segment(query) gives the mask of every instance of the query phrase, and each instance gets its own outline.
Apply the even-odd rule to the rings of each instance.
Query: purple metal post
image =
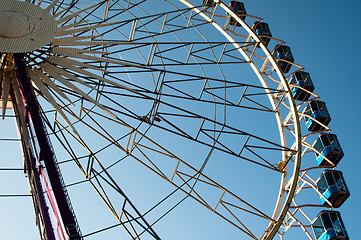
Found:
[[[45,199],[44,193],[40,179],[39,173],[36,167],[35,160],[33,156],[31,156],[31,152],[30,150],[27,152],[24,151],[24,156],[26,159],[26,170],[27,174],[30,184],[33,196],[33,200],[36,204],[35,205],[36,209],[35,209],[37,216],[37,224],[42,225],[42,229],[40,226],[39,230],[41,237],[45,237],[46,240],[56,240],[54,233],[54,230],[52,226],[51,219],[49,215],[48,208],[46,204]]]
[[[19,117],[16,118],[19,131],[21,137],[21,141],[23,150],[24,160],[24,165],[25,171],[27,175],[32,195],[35,211],[36,217],[36,221],[38,226],[41,239],[48,240],[55,240],[54,230],[52,224],[47,205],[45,200],[45,196],[36,163],[36,159],[30,142],[26,140],[24,136],[29,135],[28,129],[25,126],[26,119],[20,119],[20,112],[25,112],[25,108],[24,101],[15,97],[14,93],[11,93],[11,97],[13,102],[13,106],[15,115]]]
[[[60,214],[60,216],[70,240],[74,240],[81,239],[81,235],[75,219],[75,216],[70,208],[70,203],[66,196],[64,187],[60,179],[60,174],[56,165],[55,156],[52,150],[51,145],[47,136],[46,129],[40,115],[40,108],[35,95],[33,87],[27,74],[22,54],[13,54],[13,60],[15,68],[17,82],[24,99],[28,113],[29,113],[40,148],[40,160],[44,162],[48,175],[49,180],[53,191]]]

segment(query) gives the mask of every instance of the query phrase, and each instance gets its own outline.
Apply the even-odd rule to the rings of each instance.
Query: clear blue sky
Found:
[[[360,128],[361,111],[359,107],[361,103],[359,67],[361,68],[361,61],[358,54],[361,54],[361,47],[359,43],[361,36],[359,25],[361,21],[361,2],[357,0],[339,1],[311,0],[297,1],[275,0],[243,0],[248,14],[262,17],[268,22],[274,37],[284,40],[291,48],[297,64],[301,65],[310,73],[315,86],[315,91],[327,105],[332,118],[330,125],[333,133],[337,134],[345,155],[338,167],[343,173],[351,192],[351,196],[342,207],[338,209],[341,213],[351,239],[357,239],[361,212],[359,205],[361,201],[360,175],[361,165],[359,158],[361,127]],[[1,239],[38,239],[38,235],[35,222],[31,200],[28,196],[23,198],[0,198],[0,232]],[[28,194],[27,180],[21,171],[7,172],[0,171],[0,194]],[[0,167],[22,168],[22,158],[17,149],[18,143],[2,143],[0,150],[4,153],[0,161]],[[7,132],[5,138],[16,138],[16,131],[8,132],[9,125],[13,125],[13,120],[0,121],[0,132]],[[306,239],[304,235],[297,239]]]

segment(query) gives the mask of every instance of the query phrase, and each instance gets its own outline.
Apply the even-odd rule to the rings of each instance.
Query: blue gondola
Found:
[[[346,200],[350,195],[350,193],[345,181],[343,177],[343,175],[341,171],[333,170],[325,170],[320,177],[317,182],[317,186],[318,190],[322,193],[324,197],[321,197],[321,203],[324,205],[328,205],[328,204],[325,199],[325,198],[332,204],[331,207],[339,208]]]
[[[272,36],[271,32],[267,23],[259,21],[255,21],[252,27],[252,28],[255,32],[260,38],[264,43],[267,46],[269,43]]]
[[[344,155],[344,154],[340,145],[337,139],[337,136],[333,134],[325,133],[319,135],[313,146],[317,151],[321,153],[321,155],[316,152],[315,151],[316,157],[316,159],[319,166],[331,166],[331,163],[328,162],[325,158],[325,157],[331,161],[335,166],[337,165]]]
[[[322,211],[313,222],[312,224],[312,228],[314,233],[317,240],[347,240],[350,238],[349,237],[339,212],[335,211]]]
[[[203,6],[213,6],[215,4],[214,0],[203,0]]]
[[[327,110],[325,102],[319,101],[310,101],[307,105],[304,113],[310,117],[305,116],[305,119],[307,127],[309,131],[318,131],[323,130],[326,128],[318,123],[319,122],[323,124],[323,125],[327,126],[331,120],[330,114]],[[318,122],[314,121],[317,120]]]
[[[289,83],[295,85],[300,86],[298,87],[292,87],[292,94],[295,100],[304,101],[308,100],[310,96],[309,92],[313,92],[315,88],[313,84],[309,73],[308,72],[298,71],[291,76]]]
[[[229,5],[229,6],[233,12],[243,20],[245,20],[247,14],[243,3],[241,2],[235,1],[231,1]],[[236,26],[240,26],[240,24],[232,17],[230,17],[229,24],[232,25]]]
[[[278,60],[278,64],[281,70],[285,73],[287,73],[290,69],[294,60],[290,47],[283,45],[278,45],[274,50],[273,55],[276,59],[280,59],[281,61],[279,61]],[[286,61],[283,61],[282,60],[286,60]],[[289,63],[290,62],[292,63]]]

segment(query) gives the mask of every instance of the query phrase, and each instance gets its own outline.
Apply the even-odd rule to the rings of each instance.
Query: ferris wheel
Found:
[[[349,238],[338,212],[332,209],[342,205],[349,193],[341,172],[334,169],[344,155],[336,134],[331,134],[328,125],[331,119],[324,102],[320,101],[314,90],[310,75],[295,60],[288,45],[271,34],[271,27],[261,18],[247,12],[244,3],[237,1],[224,2],[217,0],[104,0],[100,1],[78,0],[1,0],[0,8],[1,89],[3,116],[12,109],[16,118],[24,159],[24,166],[31,191],[40,239],[292,239],[296,236],[312,239]],[[325,225],[328,218],[332,227]]]

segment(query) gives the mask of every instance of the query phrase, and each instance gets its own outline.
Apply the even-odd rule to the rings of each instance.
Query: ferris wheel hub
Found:
[[[34,21],[31,18],[20,12],[12,11],[1,11],[0,14],[0,37],[7,38],[18,38],[26,36],[30,34],[34,31],[35,25]]]
[[[50,13],[36,5],[26,2],[22,2],[14,0],[2,0],[0,3],[0,52],[5,53],[21,53],[30,52],[43,47],[51,42],[55,36],[57,31],[57,25],[55,19]]]

